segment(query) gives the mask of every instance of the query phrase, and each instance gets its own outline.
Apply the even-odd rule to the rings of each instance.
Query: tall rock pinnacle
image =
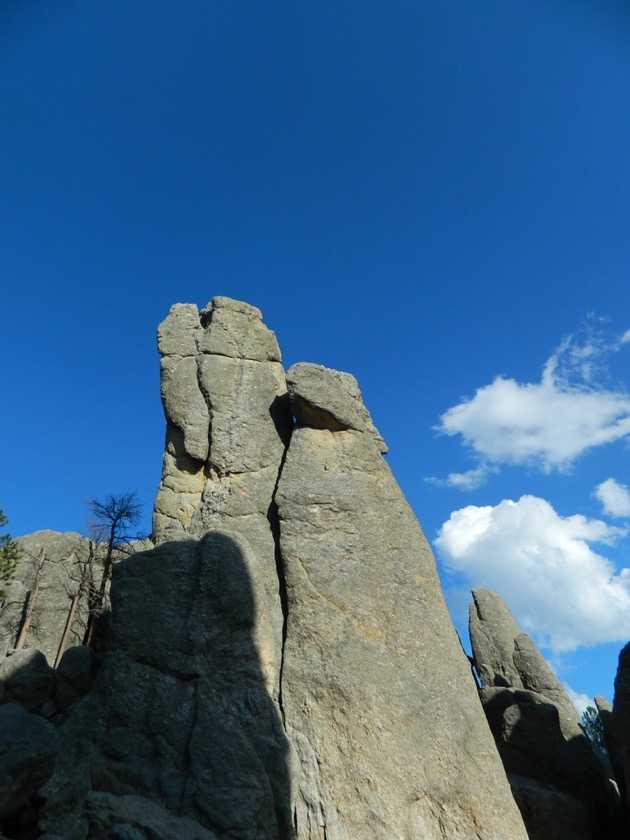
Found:
[[[232,532],[247,540],[256,555],[274,629],[273,682],[278,688],[283,621],[277,569],[276,542],[277,519],[272,500],[292,423],[279,347],[275,335],[263,323],[260,311],[253,306],[224,297],[215,297],[201,314],[193,304],[175,304],[158,331],[158,345],[161,355],[161,391],[167,426],[162,478],[154,507],[153,536],[157,543],[188,537],[200,538],[212,528]]]

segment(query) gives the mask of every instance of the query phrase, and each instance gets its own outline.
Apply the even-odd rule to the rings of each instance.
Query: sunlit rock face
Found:
[[[274,630],[273,664],[274,690],[277,697],[282,642],[283,618],[277,567],[277,519],[273,498],[292,424],[280,351],[275,335],[263,323],[260,311],[253,306],[224,297],[215,297],[202,313],[190,304],[175,304],[158,330],[158,344],[161,355],[161,394],[167,422],[166,443],[162,478],[155,504],[153,520],[153,539],[159,544],[169,540],[202,536],[211,529],[226,529],[244,536],[257,556],[266,595],[266,605]]]
[[[288,621],[283,663],[282,698],[288,736],[299,758],[300,770],[294,795],[298,836],[316,840],[326,825],[326,837],[372,840],[379,838],[525,838],[525,832],[513,802],[487,726],[479,714],[479,701],[470,668],[448,616],[429,545],[381,454],[384,444],[362,403],[358,406],[356,380],[314,366],[297,365],[287,373],[293,414],[301,421],[293,432],[276,497],[280,519],[280,545],[287,590]]]

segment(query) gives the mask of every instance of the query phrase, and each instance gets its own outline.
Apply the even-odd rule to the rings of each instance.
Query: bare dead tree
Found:
[[[87,625],[83,643],[91,644],[93,637],[96,620],[103,610],[113,565],[123,548],[133,540],[139,538],[138,533],[132,533],[131,528],[139,522],[143,504],[138,499],[136,491],[119,494],[109,494],[104,501],[93,499],[88,502],[91,517],[90,528],[97,553],[102,546],[103,552],[103,565],[100,583],[96,585],[93,562],[87,571],[88,611]]]
[[[69,645],[71,638],[77,638],[77,630],[75,626],[78,622],[79,639],[83,637],[86,629],[86,623],[82,622],[80,607],[88,592],[94,592],[95,566],[97,545],[90,538],[87,542],[88,549],[85,555],[82,551],[80,556],[73,552],[74,563],[70,575],[73,586],[67,590],[70,601],[63,631],[58,648],[53,668],[57,668],[65,651]]]
[[[39,594],[41,578],[44,564],[47,558],[45,549],[42,549],[38,558],[35,575],[31,589],[27,593],[24,604],[22,619],[16,640],[15,646],[15,650],[21,650],[24,646],[32,625],[37,601]]]

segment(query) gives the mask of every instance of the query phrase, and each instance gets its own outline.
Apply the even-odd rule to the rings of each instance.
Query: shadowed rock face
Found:
[[[475,588],[470,613],[470,633],[475,665],[482,684],[480,694],[484,709],[530,837],[539,840],[568,837],[578,840],[613,840],[624,836],[618,798],[605,770],[581,728],[578,714],[563,688],[530,638],[520,631],[503,599],[494,592]]]
[[[613,710],[604,716],[604,731],[612,761],[616,771],[626,814],[630,817],[630,642],[620,651],[614,690]]]
[[[64,665],[64,715],[58,727],[63,752],[41,794],[40,829],[49,840],[166,840],[172,838],[250,840],[526,840],[527,835],[482,710],[468,664],[446,610],[429,546],[381,454],[387,450],[350,375],[308,364],[295,365],[285,378],[276,341],[253,306],[217,297],[201,313],[192,305],[176,305],[158,330],[167,431],[162,479],[154,510],[155,549],[123,560],[113,570],[110,634],[91,693],[79,700],[86,664],[82,653],[70,654]]]

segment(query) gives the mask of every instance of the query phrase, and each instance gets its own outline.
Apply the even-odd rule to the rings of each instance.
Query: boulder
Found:
[[[42,652],[32,648],[26,648],[5,657],[0,663],[0,681],[4,687],[6,701],[20,703],[27,711],[38,712],[52,692],[54,684],[54,673]]]
[[[611,757],[614,757],[622,800],[626,813],[630,815],[630,642],[620,652],[614,687],[614,697],[611,717],[607,719],[605,732],[607,743],[610,739],[612,750]]]
[[[115,796],[109,793],[92,793],[87,797],[85,806],[89,827],[89,840],[158,840],[216,840],[216,835],[189,818],[176,816],[156,803],[136,795]]]
[[[381,455],[373,425],[356,406],[357,394],[337,372],[301,366],[289,372],[292,411],[300,422],[292,436],[276,494],[280,523],[280,547],[286,584],[288,615],[282,674],[282,707],[287,732],[296,752],[298,765],[294,808],[297,835],[305,840],[404,837],[514,840],[527,837],[480,707],[470,668],[446,610],[431,551],[417,521]],[[331,406],[309,389],[314,374],[320,395],[333,394]]]
[[[39,791],[52,775],[60,746],[59,738],[54,727],[40,717],[29,713],[21,705],[9,703],[0,707],[0,818],[4,819],[18,811],[33,796]]]
[[[66,650],[56,670],[56,700],[59,707],[63,712],[67,712],[76,702],[88,693],[92,685],[93,650],[88,646],[75,646]]]
[[[349,429],[365,432],[371,437],[378,450],[384,454],[388,452],[388,447],[376,428],[368,411],[363,402],[357,380],[351,374],[328,369],[320,365],[309,363],[299,363],[292,366],[287,375],[287,384],[293,413],[298,423],[317,428],[324,428],[334,431]]]

